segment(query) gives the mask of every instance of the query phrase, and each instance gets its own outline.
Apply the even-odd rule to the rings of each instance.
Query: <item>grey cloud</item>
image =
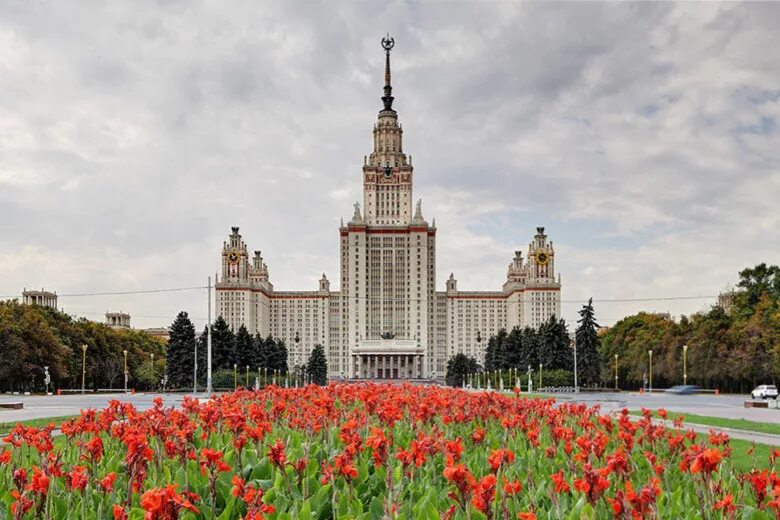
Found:
[[[370,152],[372,125],[380,105],[383,57],[377,41],[387,30],[394,34],[393,83],[407,151],[414,157],[417,196],[423,196],[425,216],[439,225],[439,276],[455,271],[464,288],[499,288],[513,248],[524,248],[536,225],[573,226],[642,244],[638,247],[609,249],[559,243],[558,268],[565,280],[564,298],[638,296],[719,290],[747,263],[780,262],[768,236],[778,228],[775,201],[780,198],[776,121],[780,118],[780,67],[768,51],[780,43],[775,29],[780,10],[775,4],[451,3],[244,2],[227,5],[207,2],[118,2],[100,5],[13,2],[0,5],[0,229],[0,294],[16,294],[25,285],[46,285],[65,293],[198,284],[217,267],[218,250],[231,225],[239,225],[251,247],[263,250],[277,288],[308,288],[323,269],[337,283],[339,218],[351,215],[351,199],[359,199],[362,156]],[[203,315],[201,296],[185,293],[160,297],[63,301],[71,312],[99,312],[119,306],[140,316],[172,316],[181,308]],[[170,320],[139,318],[135,324],[158,325]],[[674,308],[675,312],[699,309],[701,301]]]

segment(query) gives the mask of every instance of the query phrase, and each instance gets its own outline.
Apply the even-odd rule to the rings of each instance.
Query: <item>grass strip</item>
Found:
[[[52,423],[54,423],[57,427],[65,421],[79,416],[77,415],[68,415],[66,416],[61,416],[41,418],[21,421],[4,422],[0,422],[0,434],[4,435],[11,431],[19,422],[24,426],[40,428]]]
[[[694,424],[754,432],[760,433],[780,435],[780,424],[776,423],[761,422],[742,419],[725,418],[684,413],[668,412],[668,420],[672,421],[677,418],[683,416],[684,422]],[[631,411],[630,414],[636,416],[642,416],[641,411]],[[653,413],[653,418],[660,418],[656,409]]]

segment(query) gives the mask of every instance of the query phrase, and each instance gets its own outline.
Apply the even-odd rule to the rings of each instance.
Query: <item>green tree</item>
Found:
[[[307,363],[306,370],[307,373],[313,383],[324,387],[327,383],[327,362],[323,346],[317,343],[312,350]]]
[[[557,318],[553,314],[549,320],[540,326],[538,333],[538,360],[543,366],[543,370],[555,370],[560,369],[569,371],[573,370],[573,351],[570,345],[569,337],[567,327],[565,321]]]
[[[575,332],[578,362],[577,365],[579,381],[586,386],[594,386],[598,384],[601,376],[601,358],[599,353],[600,341],[597,331],[599,327],[595,319],[594,309],[592,303],[591,297],[579,312],[580,318],[578,321],[579,325]]]
[[[228,369],[232,370],[235,362],[235,336],[229,325],[221,315],[215,321],[212,327],[212,368],[214,371],[224,369]]]
[[[765,295],[771,300],[777,301],[780,297],[780,267],[775,265],[767,266],[764,262],[752,268],[747,268],[739,272],[739,280],[737,285],[741,290],[737,295],[737,306],[743,311],[749,311],[759,303],[760,299]]]
[[[186,311],[180,311],[170,328],[168,344],[166,350],[166,371],[168,379],[168,385],[173,388],[179,388],[191,385],[194,373],[194,359],[196,340],[194,327]]]
[[[538,353],[540,349],[539,344],[539,339],[537,330],[531,327],[524,327],[520,333],[519,342],[519,349],[517,367],[522,371],[526,371],[529,366],[534,367],[538,366],[539,360]]]
[[[450,386],[457,387],[461,387],[465,385],[468,374],[477,372],[479,368],[477,361],[473,358],[469,357],[462,353],[459,353],[448,360],[447,365],[445,379],[446,383]]]
[[[257,367],[257,357],[255,353],[255,347],[252,336],[249,333],[245,326],[242,324],[239,329],[235,339],[236,350],[235,363],[241,368],[248,366],[250,371],[254,372]]]

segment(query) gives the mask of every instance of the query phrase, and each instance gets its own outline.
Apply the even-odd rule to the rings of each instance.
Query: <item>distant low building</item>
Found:
[[[26,290],[26,287],[22,293],[23,303],[29,305],[37,305],[54,309],[57,310],[57,296],[56,292],[45,291],[43,288],[39,291],[35,290]]]
[[[717,306],[721,308],[726,314],[730,314],[733,308],[735,298],[736,294],[734,291],[729,291],[718,294]]]
[[[170,334],[170,330],[165,327],[159,327],[157,328],[153,328],[141,329],[146,333],[155,338],[161,339],[166,342],[169,340]]]
[[[106,320],[105,324],[112,328],[130,329],[130,320],[131,316],[127,313],[121,312],[106,312],[105,316]]]

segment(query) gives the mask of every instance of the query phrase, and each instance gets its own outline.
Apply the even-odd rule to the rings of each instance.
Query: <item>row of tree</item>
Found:
[[[603,332],[597,324],[591,299],[582,309],[575,334],[579,385],[615,387],[615,376],[617,371],[617,386],[624,389],[650,385],[650,367],[652,350],[652,386],[658,388],[668,387],[685,382],[711,389],[745,393],[759,384],[776,383],[780,376],[780,267],[761,264],[740,271],[736,290],[727,294],[725,302],[706,311],[672,320],[667,314],[641,312],[624,318]],[[573,370],[573,346],[564,321],[553,317],[537,329],[527,328],[501,331],[489,340],[484,361],[484,370],[517,368],[522,370],[542,364],[545,370]],[[472,369],[471,361],[465,357],[451,360],[452,375],[448,370],[448,380],[462,381],[459,371]]]
[[[258,335],[252,336],[243,324],[235,334],[225,320],[220,315],[212,325],[212,371],[234,370],[234,365],[241,368],[242,374],[247,368],[254,375],[258,370],[271,372],[288,373],[288,352],[284,342],[271,337],[263,338]],[[186,312],[182,311],[177,316],[170,328],[170,336],[167,348],[167,369],[168,387],[177,388],[192,386],[195,367],[195,349],[198,354],[198,384],[205,384],[207,365],[208,327],[197,337],[193,325]]]
[[[665,315],[642,313],[626,317],[615,324],[602,337],[601,357],[603,361],[602,378],[607,384],[614,385],[615,357],[616,353],[619,385],[628,388],[640,386],[649,374],[650,355],[648,351],[652,349],[653,375],[653,387],[663,387],[683,383],[687,371],[687,383],[730,392],[747,392],[759,384],[775,383],[780,376],[780,267],[762,264],[739,272],[738,289],[731,294],[731,302],[688,317],[683,316],[677,323]]]
[[[484,367],[487,371],[515,369],[525,371],[529,366],[534,368],[542,364],[543,370],[557,370],[574,371],[574,349],[567,325],[564,320],[552,316],[537,329],[531,327],[515,328],[508,333],[503,329],[489,339],[485,354]],[[596,385],[600,379],[601,365],[599,353],[599,339],[597,333],[598,325],[595,320],[593,305],[591,299],[580,312],[579,324],[575,332],[578,360],[578,374],[583,385]]]
[[[113,329],[103,324],[83,319],[77,319],[57,310],[35,305],[25,305],[13,300],[0,303],[0,391],[39,391],[44,389],[45,370],[47,366],[50,379],[49,391],[64,388],[81,388],[82,361],[85,365],[85,385],[87,389],[110,388],[122,388],[124,384],[124,351],[127,350],[128,387],[148,388],[163,374],[165,363],[165,347],[163,342],[140,331],[124,329]],[[155,366],[151,361],[151,354],[155,355]],[[87,346],[86,352],[81,348]]]

